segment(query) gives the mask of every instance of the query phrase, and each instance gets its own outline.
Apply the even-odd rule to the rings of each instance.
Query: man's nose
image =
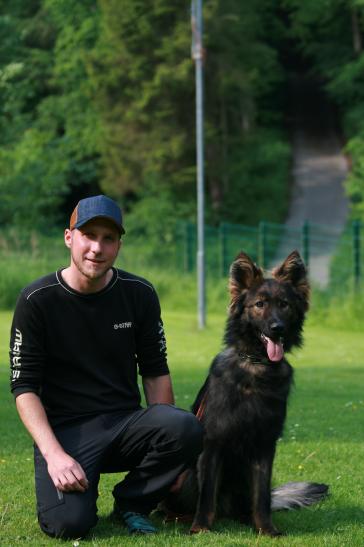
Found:
[[[101,245],[100,241],[94,240],[91,244],[91,251],[95,253],[95,254],[99,254],[101,251]]]

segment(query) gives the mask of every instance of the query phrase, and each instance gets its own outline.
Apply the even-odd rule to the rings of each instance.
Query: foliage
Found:
[[[191,219],[195,211],[195,112],[194,67],[190,54],[191,40],[190,16],[185,0],[172,3],[165,0],[119,2],[115,0],[17,0],[11,3],[1,0],[0,6],[0,188],[3,198],[0,208],[0,226],[19,225],[44,228],[51,223],[65,221],[76,199],[102,190],[120,201],[132,212],[131,227],[139,217],[139,227],[153,239],[156,231],[151,219],[163,195],[161,213],[168,225],[170,217]],[[246,206],[239,198],[242,193],[249,195],[260,207],[249,207],[249,222],[257,222],[266,213],[269,220],[281,219],[286,209],[285,192],[288,170],[286,137],[279,128],[283,118],[278,114],[284,75],[274,42],[283,28],[271,0],[250,0],[243,4],[237,0],[206,0],[204,4],[205,84],[205,129],[207,217],[213,223],[233,218],[245,222]],[[271,194],[280,206],[273,211],[268,205]],[[269,194],[261,191],[262,186],[269,188]]]
[[[245,139],[243,155],[237,142],[232,148],[228,171],[228,176],[233,183],[224,200],[222,216],[232,222],[253,225],[257,224],[257,219],[268,219],[272,222],[280,222],[284,217],[288,207],[289,188],[288,184],[282,185],[282,180],[285,180],[289,169],[291,156],[289,147],[284,137],[278,130],[258,130]],[[237,207],[238,202],[241,206]]]
[[[115,0],[15,0],[11,3],[0,0],[0,188],[3,200],[0,205],[0,226],[19,225],[45,227],[54,222],[64,222],[76,200],[84,195],[104,191],[120,201],[130,215],[130,230],[142,233],[153,242],[169,239],[171,219],[192,220],[195,215],[195,84],[194,65],[190,55],[191,30],[188,6],[181,0],[172,4],[166,0],[119,2]],[[248,0],[204,0],[204,56],[206,217],[208,222],[216,225],[223,221],[255,224],[261,220],[281,222],[287,209],[289,149],[284,128],[284,116],[287,111],[286,84],[291,71],[304,71],[320,82],[337,105],[352,165],[347,184],[355,217],[364,218],[364,109],[363,52],[364,4],[363,0]],[[165,221],[154,225],[155,212]]]
[[[131,191],[135,193],[148,186],[148,179],[158,174],[163,189],[167,182],[178,193],[183,192],[192,167],[183,158],[191,145],[188,136],[191,131],[193,113],[189,103],[193,97],[191,82],[192,65],[189,56],[189,23],[185,3],[178,2],[171,6],[169,2],[161,0],[147,4],[142,1],[123,3],[111,0],[102,0],[101,30],[97,46],[93,53],[93,73],[91,79],[94,88],[96,104],[101,115],[103,134],[102,152],[103,156],[103,188],[110,194],[122,196]]]
[[[248,2],[224,1],[214,0],[207,3],[205,29],[206,58],[205,81],[206,111],[206,176],[209,193],[209,218],[214,222],[223,220],[241,222],[261,220],[262,195],[259,187],[263,184],[268,192],[276,193],[276,187],[270,176],[278,182],[278,194],[283,193],[287,185],[288,167],[285,156],[277,155],[274,171],[263,156],[271,145],[273,155],[277,139],[283,138],[274,132],[275,124],[283,123],[278,114],[280,105],[278,99],[280,86],[284,80],[282,68],[278,60],[278,51],[270,44],[270,33],[277,20],[273,3],[262,0],[252,0]],[[246,203],[240,197],[254,195],[254,207],[249,209],[251,202]],[[281,220],[286,212],[285,201],[282,213]],[[274,220],[270,213],[266,220]],[[263,197],[263,202],[268,204],[269,200]]]
[[[3,198],[0,210],[0,225],[12,224],[43,227],[56,220],[60,220],[60,207],[73,185],[85,183],[89,186],[97,179],[97,154],[94,135],[98,125],[85,81],[87,51],[94,40],[97,24],[96,3],[92,0],[76,4],[70,0],[45,0],[41,2],[23,2],[19,0],[13,4],[5,3],[1,6],[0,29],[9,36],[5,47],[1,49],[0,84],[0,99],[1,103],[0,122],[1,133],[0,148],[0,187]]]

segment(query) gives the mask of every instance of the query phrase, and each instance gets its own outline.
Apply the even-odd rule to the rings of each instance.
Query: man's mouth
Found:
[[[101,264],[105,261],[101,260],[97,260],[89,258],[86,258],[86,260],[94,264]]]
[[[267,353],[269,360],[274,362],[278,362],[282,360],[284,355],[284,350],[282,340],[283,339],[279,339],[279,341],[275,342],[271,339],[262,333],[261,334],[261,338],[266,348]]]

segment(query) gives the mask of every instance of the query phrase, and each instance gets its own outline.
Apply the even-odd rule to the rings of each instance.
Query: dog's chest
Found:
[[[261,383],[255,374],[250,373],[250,371],[242,370],[240,374],[237,374],[234,380],[235,385],[235,389],[239,398],[252,397],[257,396],[262,390]]]
[[[242,364],[236,372],[232,375],[232,379],[235,386],[235,391],[237,396],[242,402],[247,398],[261,397],[266,392],[270,390],[270,382],[267,376],[267,370],[261,367],[261,371],[247,364]]]

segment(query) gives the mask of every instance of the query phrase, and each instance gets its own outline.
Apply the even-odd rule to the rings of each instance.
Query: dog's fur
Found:
[[[271,491],[271,475],[277,439],[281,436],[285,420],[287,401],[293,378],[292,368],[282,352],[301,345],[303,321],[309,304],[309,285],[305,267],[298,253],[294,250],[282,264],[272,272],[272,278],[264,278],[263,273],[246,254],[241,253],[232,264],[230,272],[230,292],[231,300],[225,335],[225,349],[215,357],[208,376],[193,405],[193,410],[202,420],[205,430],[204,448],[196,469],[188,470],[174,488],[165,502],[165,509],[176,514],[192,514],[195,510],[191,533],[210,530],[216,515],[251,523],[258,532],[274,536],[280,534],[271,519],[271,511],[309,505],[325,497],[327,485],[312,483],[290,483]]]

